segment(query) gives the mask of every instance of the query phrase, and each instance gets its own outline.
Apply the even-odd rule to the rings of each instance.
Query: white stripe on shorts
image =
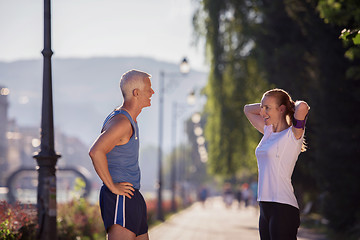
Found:
[[[119,203],[119,196],[121,195],[117,195],[116,204],[115,211],[114,224],[117,224],[118,207]],[[123,220],[122,223],[123,223],[122,226],[125,227],[125,218],[126,220],[125,215],[125,197],[121,198],[123,199],[122,204],[123,202],[122,211]]]
[[[123,227],[125,227],[125,218],[126,220],[125,215],[125,201],[126,197],[124,195],[123,198]]]
[[[119,199],[119,195],[117,195],[116,203],[115,212],[114,220],[114,224],[116,224],[117,218],[118,204]]]

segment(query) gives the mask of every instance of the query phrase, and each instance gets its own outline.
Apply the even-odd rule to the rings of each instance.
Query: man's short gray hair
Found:
[[[142,90],[144,86],[145,81],[143,81],[147,78],[151,78],[151,75],[145,72],[139,70],[133,69],[123,74],[120,80],[120,88],[123,95],[124,99],[129,99],[132,95],[133,90],[137,88]]]

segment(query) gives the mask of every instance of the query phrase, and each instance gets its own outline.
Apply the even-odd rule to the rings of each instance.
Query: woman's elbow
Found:
[[[244,106],[243,110],[245,114],[249,111],[248,110],[249,104],[248,104],[244,105]]]
[[[303,110],[308,111],[310,109],[309,104],[308,106],[307,102],[303,101],[296,101],[296,105],[295,103],[296,108],[302,111],[305,111]]]

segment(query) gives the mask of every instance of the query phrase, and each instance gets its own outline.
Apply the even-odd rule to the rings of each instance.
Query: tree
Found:
[[[211,67],[208,84],[205,89],[208,100],[206,105],[207,121],[205,135],[208,142],[209,156],[209,169],[211,173],[230,177],[243,168],[250,169],[252,173],[256,174],[256,161],[253,153],[260,136],[248,123],[243,113],[243,106],[247,103],[260,100],[257,99],[267,86],[262,75],[258,70],[256,62],[247,56],[252,45],[252,41],[248,33],[249,25],[256,20],[251,18],[247,1],[231,1],[205,0],[200,3],[198,11],[194,18],[194,25],[198,35],[202,33],[205,38],[208,51],[208,56]]]

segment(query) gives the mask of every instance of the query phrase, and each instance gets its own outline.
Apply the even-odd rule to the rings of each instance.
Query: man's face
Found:
[[[139,92],[139,97],[140,103],[142,106],[143,107],[147,107],[151,106],[151,98],[154,93],[154,90],[152,89],[151,82],[150,78],[146,78],[144,81],[144,85],[143,89],[140,89]]]

